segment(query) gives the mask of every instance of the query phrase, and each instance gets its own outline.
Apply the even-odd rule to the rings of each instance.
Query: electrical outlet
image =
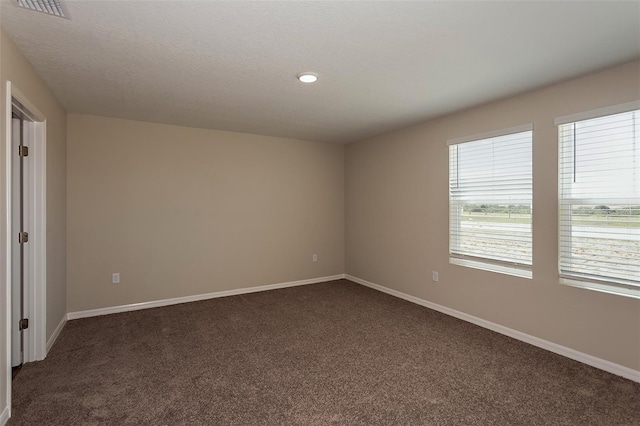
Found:
[[[120,273],[112,273],[112,284],[119,284],[120,282]]]
[[[312,260],[313,262],[317,262],[318,259],[317,254],[313,254],[312,256]]]
[[[432,271],[432,279],[434,282],[438,282],[439,277],[438,276],[438,272],[436,271]]]

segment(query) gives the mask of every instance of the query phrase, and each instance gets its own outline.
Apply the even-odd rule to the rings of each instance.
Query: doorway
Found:
[[[43,359],[46,355],[46,145],[46,119],[12,83],[7,81],[5,150],[6,156],[6,192],[7,236],[5,244],[6,249],[7,315],[8,332],[7,341],[10,352],[11,367],[18,367],[24,363]]]

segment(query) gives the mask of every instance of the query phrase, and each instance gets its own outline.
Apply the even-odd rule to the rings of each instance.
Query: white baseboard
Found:
[[[4,426],[8,421],[10,417],[10,409],[9,407],[5,407],[5,408],[1,414],[0,415],[0,426]]]
[[[67,321],[67,317],[65,314],[61,320],[46,344],[46,354],[48,354],[51,348],[59,336]]]
[[[125,305],[74,312],[69,312],[66,318],[70,320],[105,315],[109,314],[133,311],[165,306],[230,296],[277,289],[318,283],[336,280],[345,278],[344,274],[322,277],[303,280],[267,285],[229,290],[217,292],[180,297]]]
[[[477,325],[510,337],[614,374],[640,383],[640,371],[635,370],[528,334],[432,302],[346,274],[340,274],[331,276],[253,287],[245,288],[146,302],[89,310],[68,313],[62,320],[47,343],[47,353],[68,320],[139,310],[197,301],[243,294],[331,281],[345,278],[351,281],[454,317]]]
[[[347,274],[345,274],[345,278],[351,281],[414,303],[474,324],[555,353],[580,362],[636,382],[640,382],[640,371],[635,370],[561,345],[488,321],[447,307],[376,284],[367,281]]]

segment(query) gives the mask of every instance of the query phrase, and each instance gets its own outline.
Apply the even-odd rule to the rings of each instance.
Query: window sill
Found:
[[[579,288],[601,292],[621,296],[640,299],[640,288],[632,288],[624,286],[620,286],[613,284],[599,283],[588,281],[583,281],[578,279],[572,278],[560,277],[560,284],[566,285]]]
[[[531,269],[527,269],[495,264],[465,259],[450,257],[449,263],[462,266],[498,273],[515,276],[522,278],[532,279],[533,274]]]

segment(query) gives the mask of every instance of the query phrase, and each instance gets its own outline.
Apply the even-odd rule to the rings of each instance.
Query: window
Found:
[[[518,127],[482,135],[448,141],[449,149],[450,253],[451,263],[531,278],[532,248],[532,125]]]
[[[640,298],[640,103],[631,103],[609,109],[556,119],[559,126],[559,262],[560,276],[563,283]]]

